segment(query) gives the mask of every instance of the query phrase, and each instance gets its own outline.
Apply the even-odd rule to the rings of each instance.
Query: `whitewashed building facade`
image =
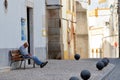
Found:
[[[46,26],[45,22],[46,14],[46,9],[45,0],[0,0],[0,55],[1,53],[0,60],[0,70],[2,70],[6,68],[8,69],[10,68],[9,53],[10,50],[19,48],[25,41],[29,42],[30,46],[28,49],[29,52],[37,56],[38,56],[39,59],[44,60],[47,58],[47,49],[46,44],[47,46],[47,40],[45,32],[46,32]]]

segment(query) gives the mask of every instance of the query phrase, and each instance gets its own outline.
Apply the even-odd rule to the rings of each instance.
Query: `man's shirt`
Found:
[[[21,54],[24,55],[28,55],[28,53],[25,47],[23,46],[22,45],[19,49]]]

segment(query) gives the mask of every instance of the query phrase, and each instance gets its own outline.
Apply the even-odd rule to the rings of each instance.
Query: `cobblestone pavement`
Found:
[[[1,72],[0,75],[0,80],[69,80],[70,77],[75,76],[79,78],[81,80],[82,80],[80,76],[81,71],[84,70],[89,70],[91,74],[91,76],[89,80],[100,80],[106,76],[112,69],[114,69],[115,66],[114,65],[110,63],[100,71],[96,68],[96,63],[101,59],[81,59],[77,61],[75,60],[48,60],[48,64],[43,68],[41,68],[38,66],[35,67],[37,68],[32,68],[31,66],[27,66],[27,69],[23,70],[25,69],[12,70],[8,72]],[[116,79],[111,79],[114,80]]]
[[[112,72],[102,80],[120,80],[120,59],[110,59],[110,62],[115,65],[116,65]]]

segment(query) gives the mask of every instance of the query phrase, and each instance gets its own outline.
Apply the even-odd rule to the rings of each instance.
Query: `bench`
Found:
[[[26,60],[32,59],[30,58],[26,58],[22,55],[21,55],[19,50],[10,50],[9,54],[10,52],[10,58],[11,62],[10,65],[11,67],[12,63],[21,61],[20,62],[20,64],[19,68],[21,68],[22,63],[24,60],[24,70],[26,67]],[[35,63],[33,61],[33,68],[35,68]]]

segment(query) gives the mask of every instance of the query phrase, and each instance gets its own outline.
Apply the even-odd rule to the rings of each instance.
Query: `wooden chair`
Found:
[[[10,58],[11,62],[10,65],[11,67],[12,63],[20,61],[20,65],[19,68],[21,68],[22,63],[24,60],[24,70],[26,67],[26,60],[30,59],[32,58],[26,58],[22,55],[21,55],[19,50],[12,50],[8,53],[10,53]],[[33,68],[35,68],[35,63],[33,61]]]

